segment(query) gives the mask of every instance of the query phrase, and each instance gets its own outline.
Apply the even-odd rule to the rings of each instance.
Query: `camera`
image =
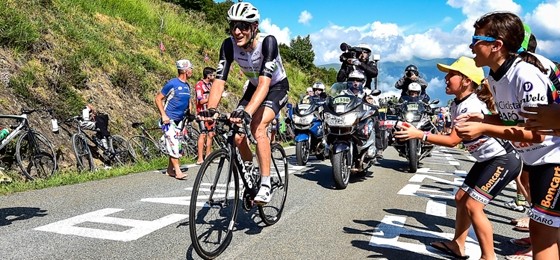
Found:
[[[409,78],[413,76],[414,75],[418,76],[418,72],[410,70],[408,71],[406,71],[405,75]]]
[[[357,58],[362,51],[362,49],[358,47],[353,47],[343,42],[342,44],[341,42],[340,48],[343,52],[340,56],[340,62],[345,62],[349,59],[357,59]]]

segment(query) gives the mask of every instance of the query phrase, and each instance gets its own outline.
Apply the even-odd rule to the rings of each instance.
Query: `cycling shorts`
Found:
[[[289,83],[286,77],[285,79],[270,87],[267,95],[261,106],[269,107],[274,111],[275,115],[287,104],[288,99]],[[238,105],[238,108],[243,108],[248,104],[252,97],[257,87],[250,84],[249,85]]]
[[[214,127],[215,123],[211,121],[198,121],[199,129],[200,129],[200,133],[203,134],[210,132],[214,132]]]
[[[545,165],[531,166],[524,166],[529,175],[529,181],[532,206],[529,212],[529,215],[532,220],[545,225],[558,228],[560,225],[560,203],[559,199],[560,193],[560,164],[543,164]]]
[[[461,188],[475,200],[485,205],[486,205],[494,198],[513,180],[520,174],[523,166],[522,161],[517,153],[512,152],[504,155],[495,157],[491,159],[481,162],[476,162],[467,175]]]

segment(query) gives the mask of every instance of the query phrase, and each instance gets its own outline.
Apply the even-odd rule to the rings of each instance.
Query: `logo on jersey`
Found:
[[[220,60],[217,67],[216,72],[217,76],[223,76],[224,69],[225,67],[225,62],[227,61],[223,60]]]
[[[464,113],[467,112],[467,108],[463,108],[460,112],[460,113]]]
[[[265,67],[265,71],[269,73],[271,73],[275,71],[277,67],[276,63],[273,61],[268,61],[270,62],[266,62],[264,66]]]
[[[523,90],[526,92],[528,92],[532,90],[533,88],[533,84],[530,82],[525,82],[523,85]]]
[[[184,88],[180,86],[179,85],[178,90],[182,90]]]

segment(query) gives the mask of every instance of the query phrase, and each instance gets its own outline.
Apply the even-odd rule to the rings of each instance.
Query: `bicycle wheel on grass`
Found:
[[[191,241],[196,252],[202,257],[206,259],[212,259],[219,255],[227,248],[231,241],[232,237],[232,233],[237,215],[239,196],[239,179],[236,173],[233,172],[231,161],[231,154],[225,149],[221,149],[213,152],[209,155],[199,169],[193,188],[190,200],[189,215],[189,226]]]
[[[132,152],[130,151],[132,150],[129,143],[121,136],[117,135],[112,135],[110,139],[111,139],[111,143],[110,146],[113,150],[114,154],[114,161],[118,164],[123,165],[127,164],[131,164],[135,162],[135,159]]]
[[[129,142],[135,157],[138,159],[147,161],[156,158],[160,157],[164,155],[161,151],[157,144],[146,136],[134,136],[129,139]]]
[[[287,196],[289,179],[288,170],[288,164],[285,152],[283,148],[280,144],[271,144],[271,191],[272,197],[270,202],[264,205],[258,207],[260,216],[265,224],[270,226],[276,223],[281,217]]]
[[[57,168],[56,158],[52,144],[48,139],[39,132],[31,131],[20,136],[17,141],[16,148],[16,160],[23,174],[27,179],[32,180],[38,178],[47,178],[53,175]]]
[[[74,154],[76,158],[77,167],[80,172],[85,170],[90,171],[94,171],[95,167],[92,154],[90,149],[88,145],[87,139],[83,135],[77,134],[72,134],[72,143]]]

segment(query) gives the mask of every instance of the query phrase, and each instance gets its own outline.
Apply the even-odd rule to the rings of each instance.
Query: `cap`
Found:
[[[521,45],[521,48],[525,49],[523,50],[528,50],[529,40],[532,33],[530,26],[524,23],[523,25],[524,27],[524,39]]]
[[[438,63],[437,68],[441,71],[447,73],[451,70],[459,72],[466,76],[473,81],[479,85],[484,78],[484,73],[483,69],[475,65],[475,61],[471,58],[466,57],[462,56],[455,61],[455,62],[450,65],[446,65]]]
[[[188,69],[192,68],[192,64],[189,60],[185,59],[181,59],[181,60],[176,61],[176,65],[177,69],[182,70]]]

